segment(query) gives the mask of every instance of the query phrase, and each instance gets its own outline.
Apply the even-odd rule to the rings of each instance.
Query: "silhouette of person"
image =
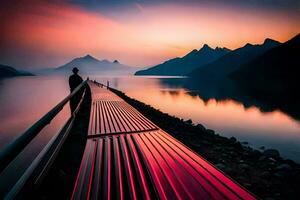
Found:
[[[72,93],[76,87],[80,85],[83,81],[83,79],[78,75],[79,69],[76,67],[75,66],[72,70],[73,74],[69,77],[69,81],[70,91]],[[70,106],[71,112],[72,114],[75,110],[77,106],[80,101],[82,95],[82,91],[83,90],[79,91],[70,99]]]

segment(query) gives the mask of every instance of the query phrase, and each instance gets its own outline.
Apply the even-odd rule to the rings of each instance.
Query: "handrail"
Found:
[[[52,138],[33,161],[29,167],[26,170],[21,177],[16,183],[5,197],[4,200],[15,199],[20,192],[27,183],[31,181],[30,186],[29,186],[31,190],[38,186],[48,171],[68,136],[75,120],[76,115],[80,108],[84,98],[86,90],[84,90],[81,99],[76,108],[69,119],[58,133],[52,137]]]
[[[4,147],[0,152],[0,175],[2,172],[16,157],[32,140],[45,126],[49,124],[54,117],[61,111],[66,103],[87,83],[87,80],[83,81],[78,87],[76,87],[74,91],[53,108],[40,119],[36,122],[22,134],[12,142]]]

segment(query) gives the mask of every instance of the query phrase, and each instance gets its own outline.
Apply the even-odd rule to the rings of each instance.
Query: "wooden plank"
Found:
[[[98,101],[99,107],[99,115],[100,121],[99,119],[100,123],[100,127],[101,127],[100,133],[101,133],[105,134],[106,132],[105,122],[103,110],[101,101]]]
[[[108,102],[109,109],[110,109],[115,120],[119,129],[118,133],[119,132],[126,132],[126,130],[124,126],[121,122],[120,118],[117,112],[115,111],[111,102]]]
[[[112,179],[111,175],[111,171],[112,165],[111,167],[112,162],[111,157],[112,152],[111,149],[111,143],[109,138],[105,138],[104,141],[105,141],[104,156],[104,170],[103,174],[104,176],[103,193],[103,199],[111,200],[111,180]]]
[[[102,192],[103,188],[102,180],[103,174],[103,151],[104,153],[103,149],[104,143],[103,145],[103,140],[99,140],[99,142],[97,150],[96,158],[97,158],[95,162],[95,172],[93,178],[92,188],[91,195],[91,199],[98,199],[98,198]]]
[[[128,125],[129,128],[130,126],[130,130],[128,131],[135,131],[140,129],[136,126],[136,125],[134,121],[130,119],[130,118],[124,110],[117,102],[113,102],[114,106],[118,109],[119,113],[123,118],[124,122]]]
[[[113,121],[116,132],[125,132],[125,130],[121,123],[120,122],[118,117],[114,111],[113,111],[112,107],[111,102],[107,102],[107,104],[111,117]]]
[[[256,199],[255,197],[216,168],[200,156],[178,141],[167,133],[160,129],[130,105],[114,96],[102,88],[99,89],[95,88],[93,90],[105,95],[99,100],[97,95],[93,96],[93,106],[91,114],[90,125],[95,127],[89,127],[89,133],[93,138],[88,139],[74,188],[72,199],[174,199],[242,199],[249,200]]]
[[[125,130],[125,132],[129,132],[133,129],[128,125],[128,123],[125,118],[120,111],[115,105],[113,101],[111,102],[110,102],[114,111],[116,114],[116,115],[120,121],[120,122],[124,128]]]

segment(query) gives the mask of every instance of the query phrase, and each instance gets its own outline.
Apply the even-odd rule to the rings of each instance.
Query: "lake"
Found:
[[[112,77],[90,76],[90,78],[106,84],[109,81],[110,86],[123,91],[129,96],[137,99],[171,115],[177,116],[186,120],[191,119],[195,124],[200,123],[207,128],[215,130],[218,134],[229,137],[236,137],[238,140],[248,142],[251,147],[258,148],[262,147],[278,149],[283,157],[287,158],[300,162],[300,122],[294,119],[287,114],[275,108],[269,109],[267,105],[245,97],[243,95],[230,92],[230,95],[226,94],[225,90],[217,91],[210,88],[204,83],[199,85],[187,83],[185,78],[177,77],[140,77],[128,76]],[[37,76],[33,77],[19,77],[0,80],[0,148],[2,148],[27,129],[31,125],[59,102],[69,93],[68,82],[68,78],[61,76]],[[13,185],[14,181],[20,176],[42,148],[51,138],[54,134],[58,132],[70,115],[69,107],[67,104],[60,114],[41,133],[8,168],[5,172],[0,175],[0,187],[3,192]]]

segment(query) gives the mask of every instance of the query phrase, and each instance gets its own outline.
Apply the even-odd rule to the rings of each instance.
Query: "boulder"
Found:
[[[274,149],[268,149],[264,150],[263,154],[267,157],[274,157],[275,158],[280,156],[280,154],[278,150]]]
[[[280,170],[287,171],[292,170],[292,167],[288,164],[283,164],[279,165],[277,168],[276,166],[276,170]]]

